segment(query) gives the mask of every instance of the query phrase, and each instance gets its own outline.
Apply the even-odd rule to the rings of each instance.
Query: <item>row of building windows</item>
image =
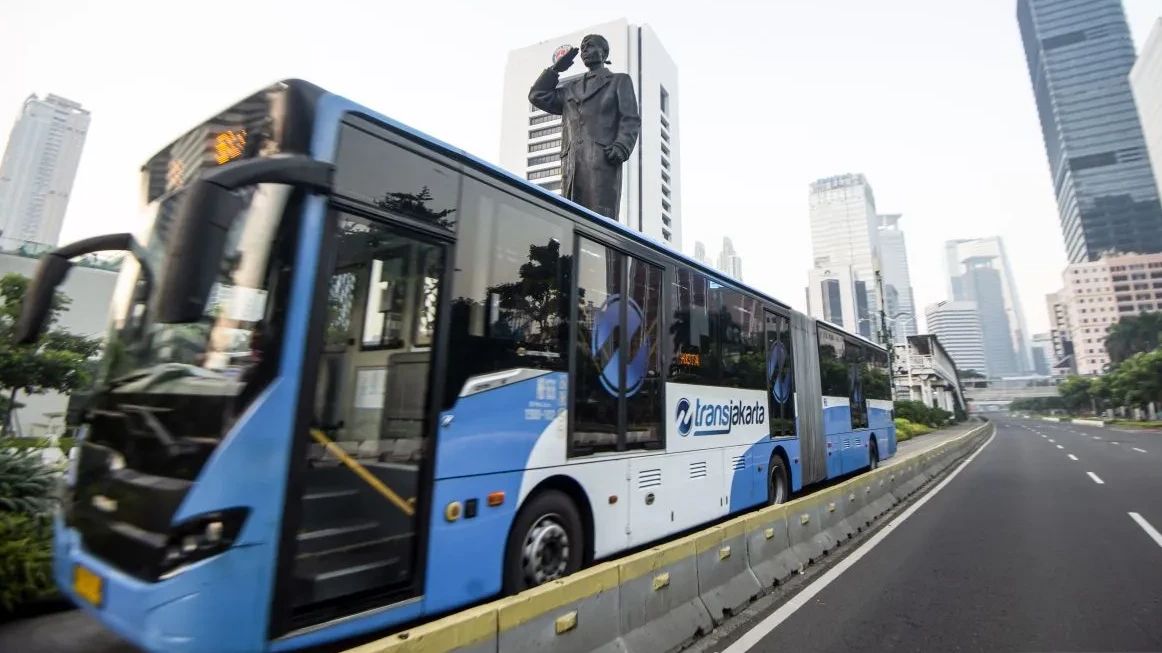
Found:
[[[552,140],[529,144],[528,149],[530,153],[535,152],[558,148],[561,146],[562,140],[560,139],[554,139]]]
[[[546,155],[541,155],[527,158],[527,165],[531,167],[537,165],[541,165],[549,163],[559,162],[561,157],[557,154],[550,154]]]
[[[535,180],[560,175],[562,170],[561,166],[557,166],[550,168],[531,172],[527,175],[529,180]]]
[[[529,118],[529,125],[533,126],[560,120],[560,116],[552,114],[545,114],[541,115],[536,115]]]
[[[550,127],[531,130],[529,132],[529,138],[534,139],[561,133],[562,129],[562,125],[555,125]]]

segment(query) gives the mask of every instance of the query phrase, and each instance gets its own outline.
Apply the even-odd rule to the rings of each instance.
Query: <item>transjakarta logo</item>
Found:
[[[766,407],[757,401],[749,405],[741,400],[722,403],[703,402],[696,398],[693,404],[686,398],[682,398],[677,402],[675,414],[675,425],[680,436],[708,436],[729,434],[734,426],[748,426],[764,424],[766,418]]]

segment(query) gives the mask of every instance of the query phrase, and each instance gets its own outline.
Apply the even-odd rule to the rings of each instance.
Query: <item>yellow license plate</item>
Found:
[[[103,602],[103,578],[91,571],[80,565],[75,565],[73,572],[73,588],[77,595],[95,606],[100,607]]]

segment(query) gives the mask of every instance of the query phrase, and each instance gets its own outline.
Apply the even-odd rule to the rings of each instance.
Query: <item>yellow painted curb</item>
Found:
[[[497,637],[498,610],[496,604],[488,604],[465,610],[435,621],[347,650],[345,653],[436,653],[470,646]]]
[[[602,564],[576,573],[564,579],[554,581],[497,602],[497,628],[500,633],[529,622],[536,618],[595,595],[617,588],[619,583],[618,569],[615,562]]]

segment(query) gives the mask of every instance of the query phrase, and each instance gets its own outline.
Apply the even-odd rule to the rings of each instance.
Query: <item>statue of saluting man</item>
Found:
[[[562,150],[562,195],[599,214],[617,220],[620,206],[621,168],[635,147],[639,135],[641,122],[631,77],[622,73],[613,73],[605,67],[609,53],[609,43],[602,35],[590,34],[583,38],[580,49],[570,48],[539,76],[530,89],[529,101],[538,108],[549,113],[563,116]],[[558,87],[559,75],[570,67],[579,52],[588,72]]]

